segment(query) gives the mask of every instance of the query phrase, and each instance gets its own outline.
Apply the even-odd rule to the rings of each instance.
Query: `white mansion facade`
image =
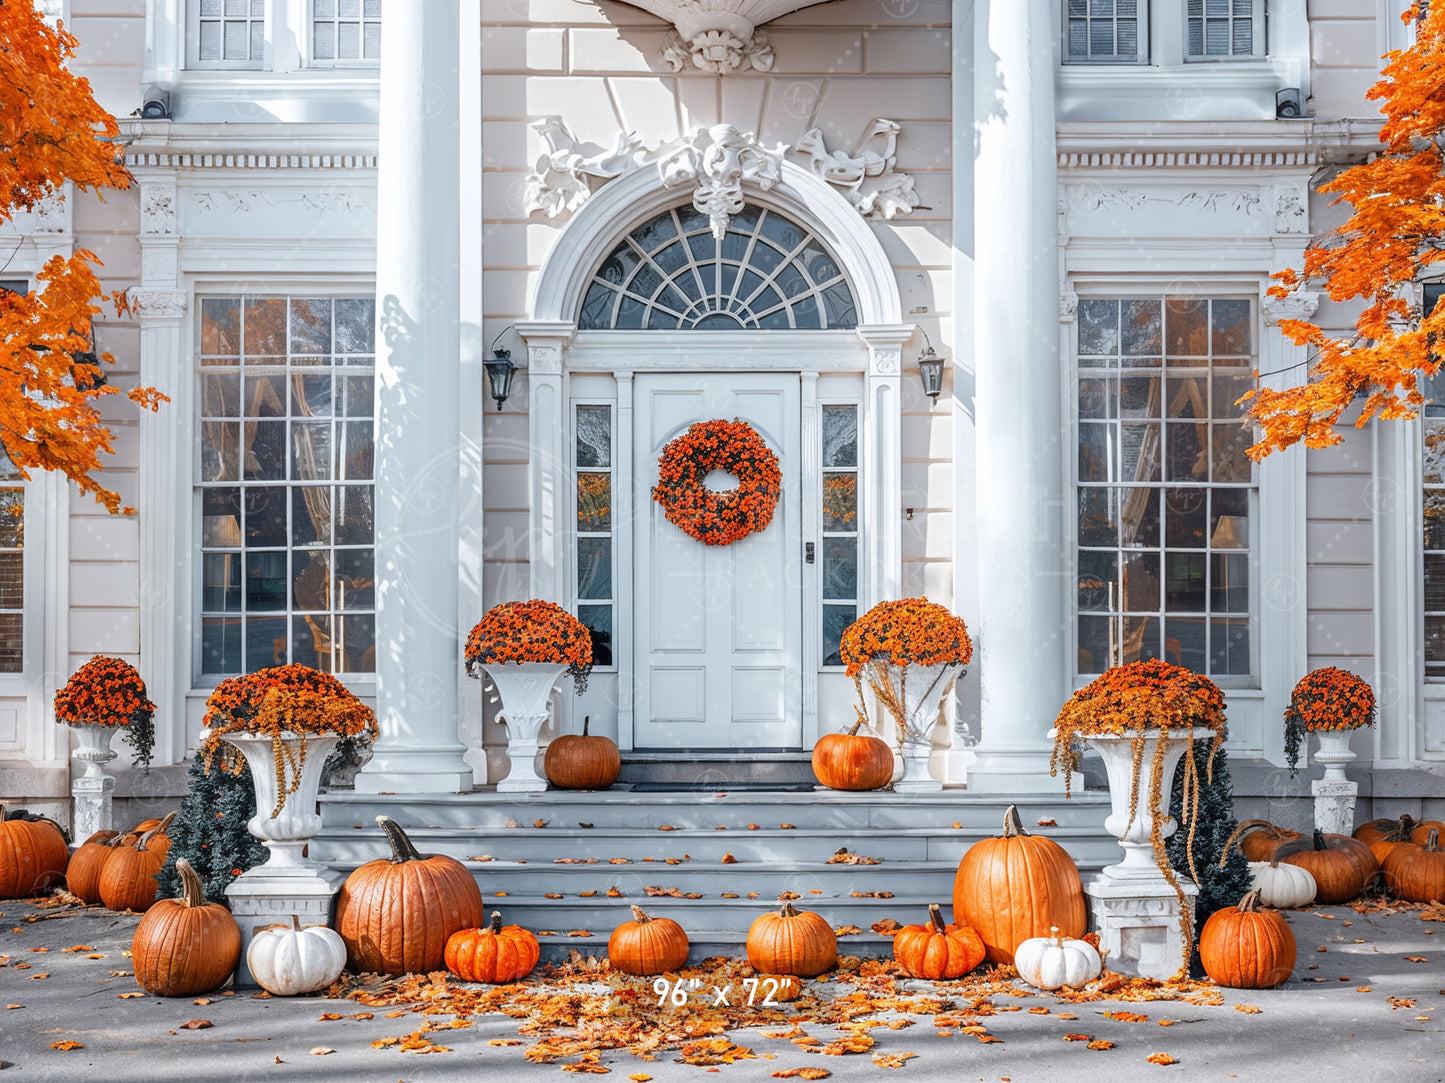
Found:
[[[77,66],[121,123],[134,188],[18,219],[1,237],[5,284],[28,283],[49,255],[83,246],[101,256],[106,286],[127,288],[132,314],[98,323],[97,343],[121,362],[116,382],[154,384],[172,399],[155,417],[114,409],[117,452],[104,477],[139,514],[115,519],[46,475],[24,483],[25,522],[0,525],[0,796],[63,810],[70,790],[68,734],[49,715],[53,692],[93,652],[134,660],[159,705],[157,769],[120,772],[119,799],[178,795],[209,689],[225,675],[290,661],[332,671],[376,706],[384,737],[356,785],[371,792],[451,792],[494,783],[508,770],[505,729],[460,660],[464,633],[492,603],[535,596],[559,601],[593,629],[598,663],[584,697],[561,696],[556,726],[613,735],[626,755],[800,750],[853,721],[853,686],[837,663],[840,631],[877,600],[925,594],[966,619],[979,649],[934,735],[933,775],[978,792],[1050,792],[1047,732],[1063,699],[1107,665],[1112,635],[1126,660],[1159,656],[1208,674],[1227,690],[1237,797],[1256,812],[1308,785],[1284,772],[1281,715],[1294,682],[1315,665],[1340,665],[1370,679],[1380,698],[1380,726],[1355,735],[1362,813],[1441,812],[1445,789],[1445,480],[1426,418],[1348,431],[1342,447],[1248,461],[1236,400],[1253,382],[1302,380],[1308,359],[1277,332],[1279,318],[1312,313],[1345,328],[1350,312],[1308,293],[1273,301],[1265,287],[1338,217],[1312,186],[1373,149],[1378,122],[1365,96],[1385,51],[1409,43],[1400,0],[377,0],[52,0],[82,44]],[[780,456],[784,495],[770,528],[725,548],[694,544],[649,499],[661,447],[694,420],[744,417]],[[518,368],[500,406],[483,367],[502,349]],[[941,394],[926,395],[919,359],[942,358]]]

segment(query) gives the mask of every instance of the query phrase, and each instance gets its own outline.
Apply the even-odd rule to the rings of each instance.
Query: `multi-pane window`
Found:
[[[1251,56],[1264,53],[1265,39],[1265,17],[1261,0],[1187,0],[1186,19],[1186,56],[1191,59],[1208,59]]]
[[[823,665],[841,666],[840,642],[843,631],[856,619],[858,610],[859,505],[858,482],[858,411],[855,405],[825,405],[822,409],[822,589]]]
[[[0,444],[0,673],[19,673],[23,671],[24,651],[24,486],[18,470]]]
[[[612,408],[608,405],[577,405],[575,418],[574,467],[577,489],[577,580],[578,618],[591,632],[594,666],[614,665],[613,644],[614,615],[613,558],[614,517]]]
[[[837,261],[813,233],[776,212],[749,204],[731,218],[723,241],[713,237],[709,218],[690,205],[663,212],[632,231],[603,261],[586,292],[578,318],[579,329],[852,329],[857,323],[856,301]]]
[[[1257,593],[1252,555],[1257,507],[1256,469],[1245,453],[1251,441],[1237,401],[1253,385],[1255,317],[1251,300],[1226,298],[1136,297],[1083,300],[1079,307],[1078,334],[1077,572],[1078,672],[1100,673],[1112,660],[1162,659],[1208,675],[1245,677],[1254,673],[1252,623]]]
[[[320,62],[374,62],[379,60],[381,44],[381,0],[312,0],[312,60]]]
[[[1439,680],[1445,677],[1445,372],[1420,379],[1421,389],[1427,400],[1422,424],[1423,548],[1424,669],[1426,679]],[[1445,294],[1445,283],[1430,283],[1424,288],[1424,312],[1431,312]]]
[[[1148,32],[1147,28],[1148,0],[1066,0],[1065,31],[1065,59],[1071,63],[1143,63],[1148,61]]]
[[[192,9],[195,14],[194,32],[196,44],[196,58],[202,66],[259,69],[263,64],[266,33],[266,0],[192,0]]]
[[[372,298],[208,297],[200,300],[199,445],[198,484],[201,521],[200,672],[207,675],[236,674],[284,663],[301,663],[329,672],[375,671],[375,592],[373,501],[374,302]]]

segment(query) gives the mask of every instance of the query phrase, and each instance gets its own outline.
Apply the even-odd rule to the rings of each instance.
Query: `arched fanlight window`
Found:
[[[667,329],[727,330],[748,329],[853,329],[857,323],[856,301],[837,261],[812,232],[774,211],[749,204],[731,218],[725,238],[719,243],[712,234],[708,217],[688,205],[663,212],[633,230],[603,261],[587,289],[578,319],[579,329]]]

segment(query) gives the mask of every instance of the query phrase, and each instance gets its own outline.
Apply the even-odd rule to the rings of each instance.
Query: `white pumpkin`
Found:
[[[337,980],[345,968],[347,953],[344,941],[335,931],[323,925],[302,928],[294,914],[291,928],[281,925],[268,926],[256,933],[247,951],[246,960],[254,980],[272,995],[287,996],[313,992],[327,987]]]
[[[1102,969],[1102,960],[1096,949],[1084,940],[1060,937],[1058,927],[1051,927],[1050,936],[1025,939],[1015,951],[1015,965],[1021,978],[1030,984],[1042,989],[1054,989],[1064,986],[1081,986],[1098,976]]]
[[[1308,905],[1314,900],[1317,889],[1316,881],[1308,870],[1290,863],[1281,864],[1277,860],[1268,862],[1249,862],[1249,868],[1251,873],[1252,887],[1260,892],[1260,903],[1265,906],[1282,909]]]

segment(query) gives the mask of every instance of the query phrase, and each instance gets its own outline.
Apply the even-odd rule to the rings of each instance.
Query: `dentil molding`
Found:
[[[663,57],[674,72],[689,68],[722,75],[750,68],[761,71],[770,71],[775,60],[769,36],[755,28],[768,21],[826,0],[624,0],[673,24],[675,31],[664,46]]]
[[[790,149],[786,143],[767,148],[755,135],[726,124],[697,129],[682,139],[649,149],[633,132],[620,133],[611,148],[578,142],[558,116],[548,116],[532,123],[548,146],[526,180],[525,208],[528,214],[541,211],[551,218],[579,208],[599,186],[617,177],[643,167],[656,167],[664,187],[691,185],[694,206],[709,217],[715,237],[723,238],[731,215],[742,209],[744,183],[767,192],[781,181],[781,162]],[[885,118],[872,118],[852,151],[827,150],[820,129],[806,131],[791,152],[807,156],[811,172],[839,189],[862,215],[890,218],[921,205],[912,176],[896,170],[896,142],[902,126]]]

